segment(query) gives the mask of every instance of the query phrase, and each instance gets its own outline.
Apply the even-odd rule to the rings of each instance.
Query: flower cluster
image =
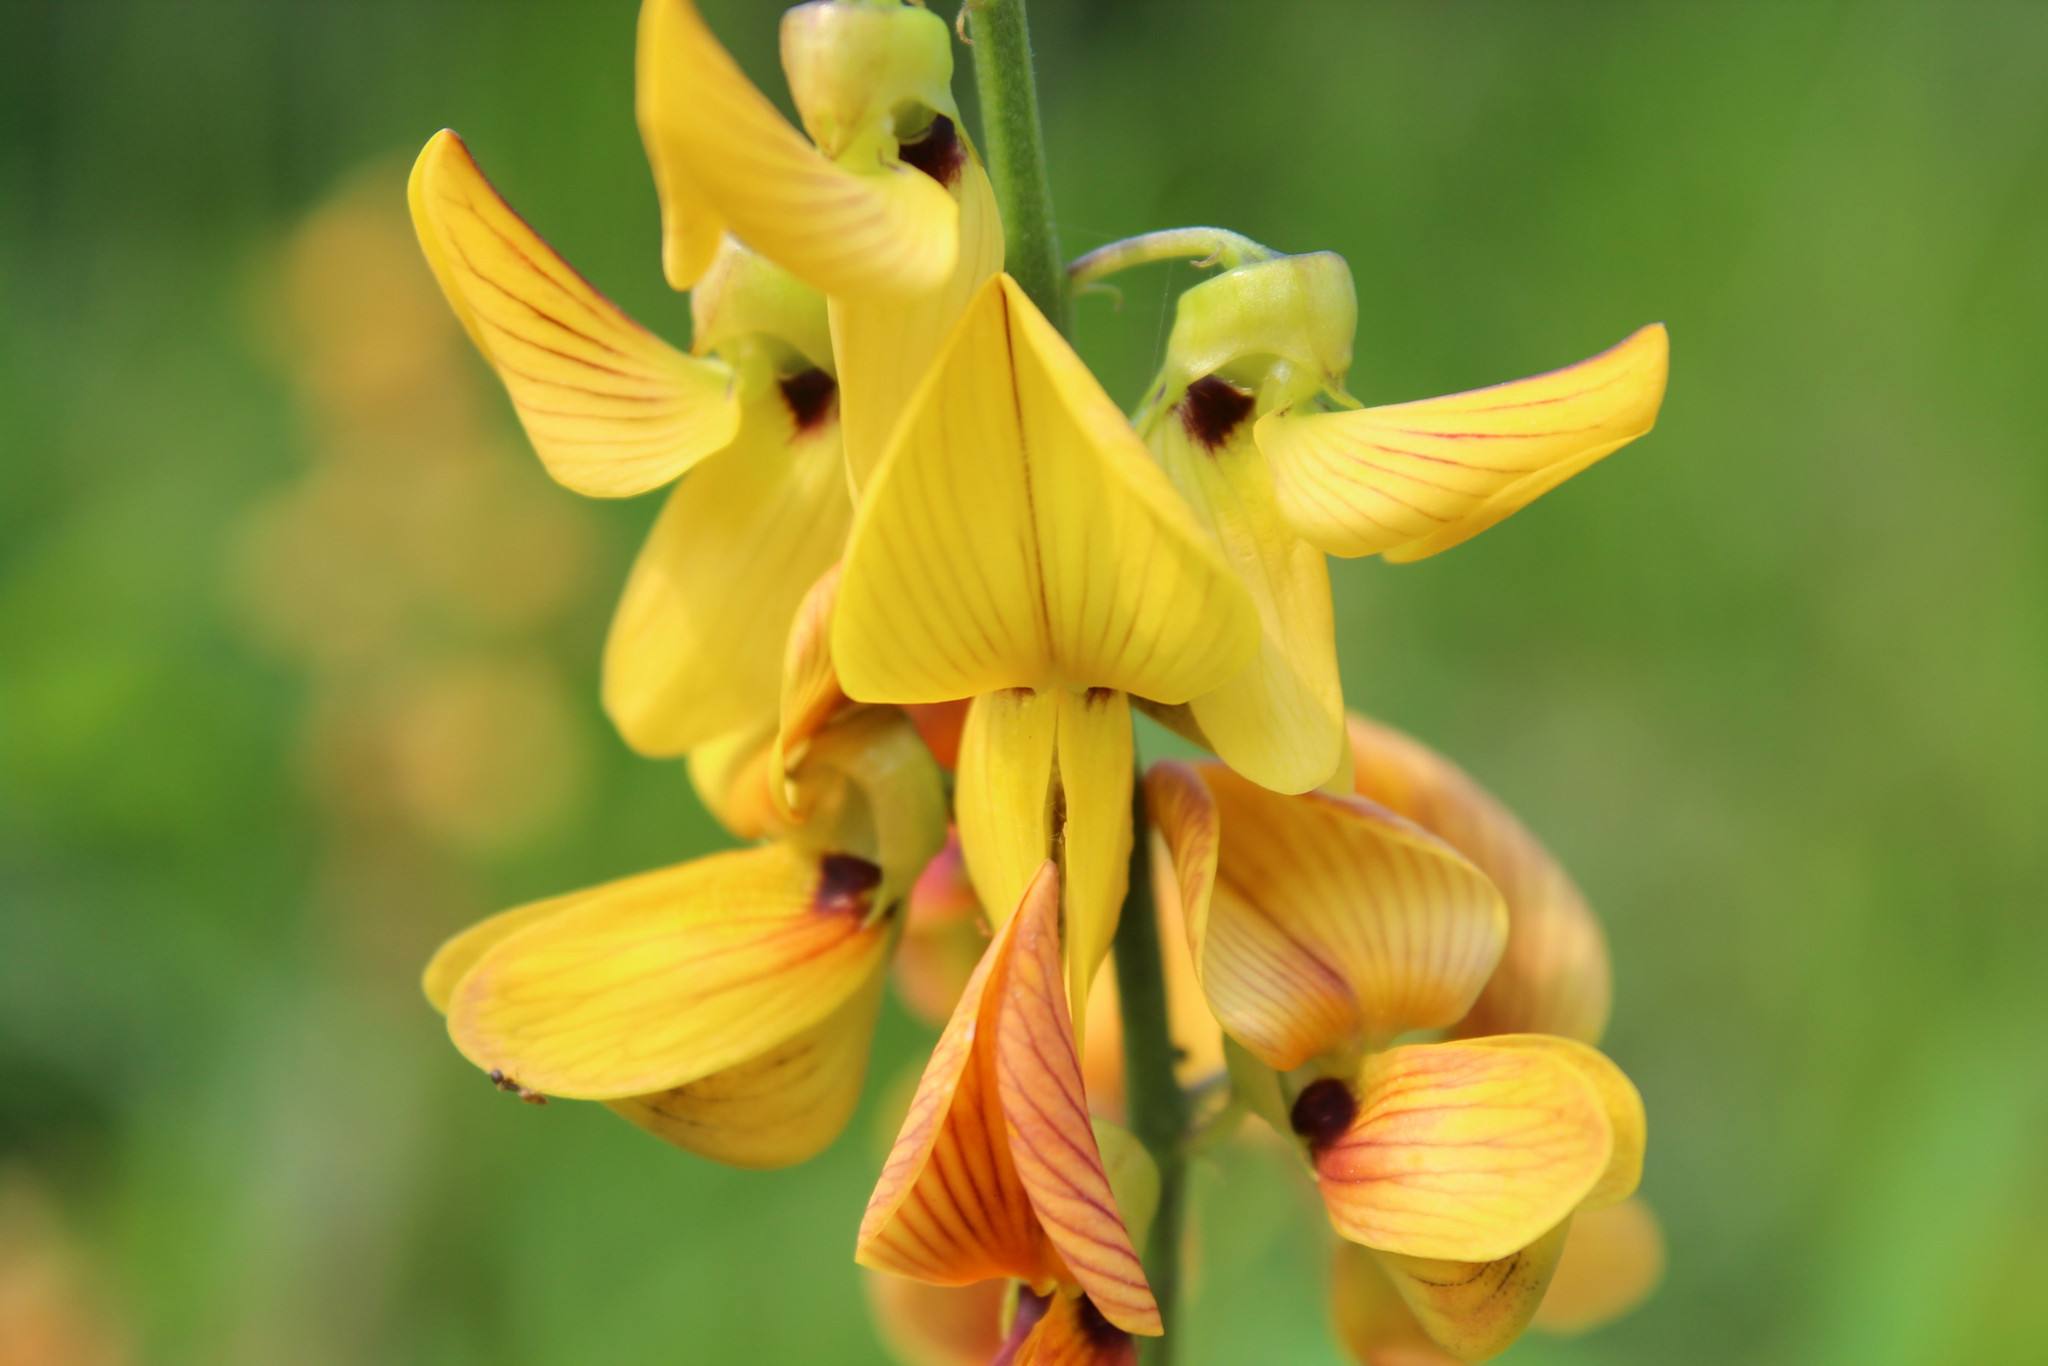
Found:
[[[800,1162],[834,1139],[855,1106],[890,964],[908,1002],[945,1022],[856,1235],[864,1266],[972,1296],[973,1350],[1009,1362],[1123,1361],[1167,1323],[1139,1255],[1160,1185],[1144,1148],[1091,1107],[1090,1003],[1128,898],[1134,840],[1153,841],[1161,923],[1192,970],[1173,1009],[1187,1067],[1227,1077],[1227,1114],[1260,1114],[1301,1150],[1339,1236],[1339,1327],[1361,1360],[1414,1347],[1471,1360],[1502,1350],[1530,1321],[1581,1217],[1631,1196],[1643,1157],[1643,1107],[1625,1076],[1593,1047],[1607,1014],[1607,961],[1598,926],[1558,867],[1510,815],[1431,751],[1343,711],[1325,556],[1416,560],[1458,544],[1650,428],[1663,393],[1667,343],[1657,326],[1566,370],[1450,397],[1365,408],[1344,389],[1356,319],[1348,267],[1333,254],[1283,255],[1214,229],[1139,237],[1075,263],[1076,281],[1179,252],[1223,269],[1182,296],[1158,380],[1130,419],[1004,266],[998,200],[951,97],[952,34],[935,14],[891,0],[813,0],[783,17],[781,54],[803,133],[746,79],[686,0],[645,0],[639,38],[638,113],[661,200],[666,277],[691,295],[691,348],[665,344],[596,292],[500,199],[452,132],[429,142],[410,183],[424,253],[554,478],[579,493],[614,498],[676,485],[630,575],[604,652],[604,703],[625,740],[650,757],[684,756],[705,803],[747,847],[504,912],[449,941],[425,979],[459,1050],[502,1087],[528,1097],[599,1101],[692,1153],[757,1168]],[[1135,775],[1134,705],[1218,757]],[[887,1296],[904,1313],[959,1317],[942,1296]]]

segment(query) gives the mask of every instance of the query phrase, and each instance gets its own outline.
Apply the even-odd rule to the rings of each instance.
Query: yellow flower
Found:
[[[1469,1359],[1499,1352],[1529,1323],[1556,1266],[1573,1214],[1623,1201],[1638,1183],[1645,1132],[1641,1101],[1621,1071],[1590,1046],[1558,1035],[1523,1033],[1400,1044],[1416,1031],[1453,1029],[1465,1020],[1502,959],[1512,916],[1501,892],[1476,862],[1422,825],[1364,797],[1321,793],[1281,796],[1215,764],[1154,766],[1146,788],[1178,880],[1196,972],[1209,1003],[1234,1043],[1270,1072],[1241,1067],[1239,1076],[1262,1077],[1266,1092],[1246,1099],[1303,1139],[1334,1230],[1364,1248],[1432,1342]],[[1489,851],[1497,868],[1540,851],[1532,841]],[[1421,807],[1469,792],[1440,782]]]
[[[1080,1065],[1061,970],[1058,872],[1048,861],[1037,871],[980,961],[934,1050],[860,1226],[855,1260],[871,1268],[935,1284],[956,1286],[1009,1277],[1076,1306],[1082,1295],[1107,1323],[1126,1333],[1158,1334],[1162,1327],[1083,1097]]]
[[[782,19],[782,59],[796,107],[813,141],[807,141],[744,76],[687,0],[643,0],[639,34],[638,113],[663,208],[665,268],[677,289],[694,286],[713,258],[722,231],[729,231],[827,296],[841,392],[849,479],[856,491],[866,484],[898,415],[973,292],[1003,265],[1002,229],[992,190],[950,93],[951,36],[943,20],[919,7],[859,0],[819,0],[791,9]]]
[[[496,194],[457,136],[443,131],[421,152],[409,190],[422,246],[454,310],[500,377],[548,473],[575,491],[608,498],[642,493],[687,474],[662,511],[628,579],[605,650],[603,699],[626,741],[647,754],[670,755],[771,716],[783,643],[795,606],[839,551],[851,511],[843,478],[831,354],[822,299],[775,267],[728,238],[693,296],[695,353],[678,352],[632,321],[556,255]]]
[[[736,1166],[783,1166],[812,1156],[840,1131],[858,1098],[902,898],[944,836],[944,799],[937,772],[907,721],[865,710],[842,718],[814,737],[798,775],[810,792],[803,820],[777,830],[775,840],[506,911],[451,939],[428,966],[424,985],[461,1052],[502,1086],[527,1096],[598,1100],[683,1148]]]
[[[1041,862],[1063,841],[1069,996],[1079,1010],[1114,931],[1130,847],[1131,735],[1126,693],[1174,704],[1214,688],[1242,667],[1252,649],[1257,625],[1248,599],[1086,367],[1010,278],[1001,274],[982,286],[896,429],[887,456],[863,496],[845,558],[830,650],[847,695],[868,702],[912,704],[974,698],[960,746],[955,810],[969,870],[983,904],[1000,916],[1017,904]]]
[[[1323,784],[1341,769],[1346,745],[1324,553],[1407,562],[1438,553],[1482,531],[1651,427],[1664,391],[1668,342],[1661,324],[1644,328],[1607,353],[1549,374],[1458,395],[1363,409],[1342,388],[1351,360],[1356,307],[1350,271],[1334,253],[1252,260],[1190,289],[1181,297],[1163,369],[1137,422],[1148,444],[1250,592],[1260,617],[1261,643],[1250,667],[1192,701],[1177,721],[1238,771],[1275,791],[1298,792]]]

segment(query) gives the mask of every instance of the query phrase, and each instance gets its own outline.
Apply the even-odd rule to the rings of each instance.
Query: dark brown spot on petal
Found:
[[[1251,394],[1213,376],[1207,376],[1190,385],[1178,408],[1184,428],[1193,439],[1212,452],[1226,442],[1232,433],[1251,411],[1254,400]]]
[[[1092,686],[1085,691],[1084,699],[1086,704],[1090,706],[1106,705],[1116,696],[1116,690],[1112,688],[1096,686]]]
[[[819,880],[813,898],[815,908],[822,913],[866,914],[872,894],[881,881],[882,869],[870,861],[850,854],[834,853],[822,856],[819,866]]]
[[[915,140],[902,143],[898,152],[902,161],[927,175],[941,185],[950,188],[958,179],[965,162],[966,152],[953,121],[944,115],[936,115],[927,130]]]
[[[809,369],[778,380],[780,392],[792,416],[798,435],[807,432],[825,421],[836,409],[837,384],[832,376],[819,369]]]
[[[1322,1078],[1312,1083],[1299,1094],[1291,1111],[1290,1122],[1295,1132],[1308,1141],[1312,1148],[1319,1151],[1337,1140],[1351,1125],[1357,1113],[1357,1102],[1349,1087],[1338,1078]]]
[[[1082,1295],[1077,1306],[1077,1321],[1083,1333],[1098,1352],[1108,1353],[1130,1342],[1130,1335],[1110,1322],[1087,1296]]]

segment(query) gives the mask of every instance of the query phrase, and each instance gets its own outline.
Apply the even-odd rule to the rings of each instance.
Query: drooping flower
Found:
[[[1398,1041],[1418,1030],[1449,1029],[1465,1018],[1499,963],[1509,934],[1509,910],[1496,886],[1474,862],[1430,831],[1361,796],[1275,794],[1214,763],[1154,766],[1146,790],[1175,864],[1197,976],[1231,1040],[1264,1067],[1266,1094],[1247,1101],[1302,1139],[1335,1232],[1372,1252],[1375,1266],[1434,1343],[1471,1360],[1499,1352],[1527,1326],[1555,1269],[1573,1213],[1623,1201],[1638,1182],[1643,1144],[1642,1104],[1622,1072],[1587,1044],[1535,1032],[1416,1044]]]
[[[452,939],[430,963],[424,984],[459,1050],[500,1085],[525,1095],[601,1101],[680,1147],[736,1166],[782,1166],[810,1157],[839,1133],[857,1101],[902,897],[944,836],[943,792],[912,728],[899,717],[867,710],[848,716],[815,737],[801,770],[830,793],[772,841],[506,911]]]
[[[1063,854],[1069,996],[1079,1010],[1114,930],[1130,845],[1131,735],[1126,693],[1172,705],[1212,689],[1240,668],[1253,649],[1256,624],[1248,599],[1085,366],[1007,274],[983,285],[896,430],[888,453],[864,494],[845,557],[831,650],[845,693],[864,702],[915,704],[974,698],[960,746],[955,812],[970,873],[984,905],[997,915],[1014,906],[1059,839]]]
[[[1086,1104],[1062,971],[1058,872],[1043,862],[982,958],[934,1050],[862,1221],[855,1257],[862,1265],[939,1285],[964,1285],[1008,1277],[1079,1311],[1078,1296],[1123,1333],[1158,1334],[1158,1311],[1125,1224]]]
[[[843,411],[848,475],[856,492],[867,483],[900,412],[975,290],[1003,265],[1002,227],[992,190],[951,95],[952,37],[944,21],[919,6],[876,0],[818,0],[792,8],[781,19],[782,65],[809,140],[792,127],[723,50],[689,0],[643,0],[639,34],[638,112],[662,205],[665,267],[674,288],[692,288],[710,262],[721,232],[727,230],[827,296]]]
[[[1325,555],[1377,555],[1396,563],[1426,558],[1477,534],[1650,428],[1664,393],[1667,345],[1662,325],[1647,326],[1610,351],[1560,371],[1469,393],[1363,409],[1344,390],[1357,320],[1350,269],[1332,252],[1275,258],[1251,247],[1253,258],[1182,294],[1163,367],[1136,421],[1152,450],[1247,587],[1260,614],[1261,644],[1249,667],[1191,702],[1175,720],[1240,772],[1277,791],[1302,792],[1332,779],[1346,756]]]
[[[649,755],[676,755],[717,736],[772,719],[780,660],[791,617],[811,583],[838,557],[851,511],[843,477],[833,358],[821,296],[728,237],[693,292],[693,352],[678,352],[635,323],[557,256],[496,194],[457,135],[444,131],[429,142],[416,164],[409,193],[422,246],[451,305],[501,379],[546,469],[559,483],[591,496],[630,497],[680,478],[632,569],[607,641],[604,663],[605,706],[629,744]]]

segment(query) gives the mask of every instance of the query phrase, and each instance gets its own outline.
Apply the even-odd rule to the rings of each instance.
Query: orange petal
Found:
[[[1567,1234],[1568,1222],[1537,1238],[1532,1244],[1499,1259],[1479,1263],[1379,1254],[1381,1265],[1394,1287],[1428,1337],[1463,1361],[1485,1361],[1504,1351],[1520,1337],[1536,1313],[1555,1272]]]
[[[498,942],[457,982],[449,1002],[449,1032],[464,1056],[537,1092],[584,1099],[624,1099],[678,1087],[752,1059],[818,1024],[858,992],[880,966],[889,936],[887,920],[870,914],[881,870],[862,860],[771,845],[719,855],[600,886],[564,899],[564,908]]]
[[[848,702],[839,687],[829,650],[830,619],[837,596],[839,566],[835,561],[810,588],[798,606],[790,626],[782,660],[779,723],[774,745],[774,768],[784,781],[776,785],[776,795],[789,817],[795,817],[786,781],[801,765],[813,739]]]
[[[1611,1002],[1611,968],[1601,925],[1566,872],[1514,814],[1448,760],[1404,734],[1354,715],[1349,722],[1357,791],[1443,838],[1485,872],[1501,890],[1508,910],[1508,942],[1498,968],[1455,1032],[1465,1035],[1523,1032],[1553,1034],[1595,1044],[1604,1030]]]
[[[677,1146],[709,1159],[744,1168],[769,1169],[794,1165],[817,1155],[842,1132],[859,1101],[882,994],[883,974],[877,970],[864,988],[822,1022],[739,1065],[664,1092],[609,1102],[613,1110]]]
[[[1601,1209],[1582,1211],[1572,1219],[1559,1266],[1534,1321],[1536,1328],[1556,1334],[1574,1334],[1591,1330],[1627,1313],[1647,1298],[1662,1277],[1665,1261],[1664,1239],[1655,1216],[1641,1199],[1633,1199]]]
[[[1542,1055],[1571,1067],[1594,1089],[1606,1112],[1613,1138],[1611,1158],[1601,1178],[1583,1199],[1583,1208],[1594,1209],[1611,1206],[1633,1195],[1640,1183],[1646,1147],[1646,1115],[1641,1095],[1619,1067],[1598,1050],[1576,1041],[1548,1035],[1522,1034],[1490,1036],[1470,1040],[1471,1044]]]
[[[1478,534],[1652,428],[1663,397],[1668,366],[1668,335],[1655,323],[1592,358],[1550,373],[1464,393],[1371,409],[1314,413],[1282,410],[1259,419],[1254,432],[1273,469],[1281,511],[1301,536],[1330,553],[1342,556],[1381,554],[1392,563],[1424,559]]]
[[[1380,1254],[1345,1240],[1337,1240],[1331,1264],[1331,1313],[1336,1336],[1349,1355],[1362,1366],[1462,1366],[1460,1359],[1443,1350],[1426,1332],[1390,1281]]]
[[[445,130],[429,141],[414,167],[408,189],[413,218],[425,256],[456,314],[504,384],[527,434],[551,477],[577,492],[603,497],[626,496],[656,488],[731,443],[741,421],[730,370],[721,362],[684,355],[644,330],[571,268],[496,194],[457,135]]]
[[[1086,1295],[1062,1289],[1047,1299],[1024,1292],[1020,1299],[1017,1318],[1011,1329],[1013,1343],[993,1358],[992,1366],[1137,1366],[1136,1343],[1130,1334],[1109,1321]]]
[[[909,1366],[986,1366],[1003,1346],[1002,1316],[1009,1289],[1004,1282],[992,1280],[962,1287],[938,1286],[894,1275],[869,1272],[862,1277],[878,1332],[893,1358]]]
[[[1296,1131],[1308,1140],[1330,1220],[1342,1236],[1376,1249],[1417,1257],[1478,1263],[1507,1258],[1562,1223],[1602,1179],[1616,1146],[1605,1102],[1577,1067],[1543,1052],[1461,1042],[1404,1046],[1369,1056],[1354,1086],[1329,1077],[1313,1083],[1298,1095],[1292,1117]]]
[[[1442,841],[1369,801],[1320,793],[1284,796],[1259,787],[1220,765],[1204,764],[1199,771],[1215,802],[1220,833],[1216,883],[1205,917],[1191,908],[1189,933],[1204,991],[1224,1028],[1269,1066],[1287,1072],[1318,1054],[1359,1042],[1381,1042],[1405,1031],[1449,1025],[1464,1013],[1497,963],[1507,926],[1499,894],[1482,873]]]
[[[1130,1331],[1159,1332],[1157,1311],[1118,1213],[1089,1120],[1060,975],[1057,875],[1047,863],[985,953],[933,1054],[863,1220],[855,1255],[860,1264],[941,1284],[962,1284],[1007,1275],[1037,1286],[1070,1279],[1089,1291],[1109,1319]]]
[[[951,1014],[989,939],[985,918],[970,881],[956,836],[933,858],[914,884],[908,899],[904,934],[891,967],[899,996],[911,1013],[935,1025],[942,1025]]]

